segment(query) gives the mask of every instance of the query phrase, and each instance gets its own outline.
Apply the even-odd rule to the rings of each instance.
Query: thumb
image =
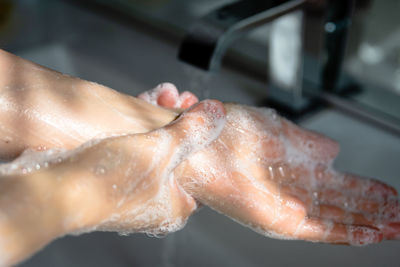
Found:
[[[218,138],[225,124],[226,120],[225,116],[226,114],[225,108],[221,102],[216,100],[205,100],[193,106],[180,115],[177,119],[161,129],[154,130],[151,134],[159,137],[167,135],[171,137],[173,145],[172,154],[173,161],[171,161],[172,167],[173,168],[186,158],[190,154],[201,150],[213,141]]]

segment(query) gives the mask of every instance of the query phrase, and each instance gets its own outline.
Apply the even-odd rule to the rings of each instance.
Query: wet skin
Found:
[[[184,226],[188,217],[197,207],[196,201],[178,184],[173,172],[176,167],[191,154],[205,148],[209,143],[217,138],[225,123],[225,110],[219,101],[205,101],[188,110],[172,123],[162,128],[143,134],[136,134],[113,137],[87,143],[76,149],[68,151],[60,151],[28,152],[9,164],[4,164],[0,170],[0,266],[16,263],[30,255],[55,238],[70,233],[79,233],[97,230],[116,231],[123,233],[144,232],[156,235],[177,231]]]
[[[339,173],[332,169],[332,163],[338,152],[338,145],[328,138],[302,129],[275,114],[272,110],[255,108],[225,103],[226,122],[219,137],[199,151],[190,150],[185,154],[181,154],[179,164],[154,163],[152,159],[160,155],[159,147],[163,139],[138,137],[133,138],[119,137],[104,140],[98,143],[73,150],[59,162],[52,163],[47,167],[17,175],[3,175],[2,183],[10,183],[14,186],[1,186],[3,195],[11,195],[16,202],[19,195],[28,192],[42,192],[53,191],[57,201],[44,201],[41,194],[35,194],[37,206],[49,212],[47,226],[55,224],[53,234],[45,238],[33,234],[31,240],[40,240],[41,246],[57,236],[73,231],[85,231],[98,229],[134,232],[147,231],[173,231],[180,228],[164,228],[159,219],[137,222],[132,218],[126,216],[126,212],[146,208],[139,203],[160,203],[154,192],[162,191],[178,197],[172,197],[170,209],[180,216],[182,224],[196,207],[196,201],[206,204],[265,235],[283,238],[359,245],[379,242],[383,239],[395,239],[399,237],[399,211],[396,191],[391,187],[374,180]],[[57,147],[73,149],[96,136],[103,137],[149,131],[161,127],[173,120],[180,111],[175,108],[186,108],[198,100],[189,93],[181,94],[170,84],[161,85],[153,90],[140,96],[143,100],[175,110],[162,109],[134,98],[120,94],[105,87],[53,72],[1,51],[0,58],[2,70],[15,69],[25,77],[24,82],[0,78],[1,99],[3,103],[0,114],[3,157],[14,157],[27,148],[42,150]],[[164,155],[172,155],[181,145],[181,138],[177,138],[163,150]],[[107,167],[99,180],[95,170],[99,165],[103,165],[108,162],[121,162],[122,165]],[[117,207],[121,199],[131,199],[137,206],[128,206],[122,213]],[[14,230],[4,224],[4,237],[12,231],[24,236],[24,224]],[[145,180],[155,187],[138,182],[138,175],[152,169]],[[31,249],[19,254],[18,261],[36,250],[30,243],[22,240]],[[193,121],[174,133],[179,136],[199,120],[189,117]],[[212,111],[224,117],[224,107],[216,102]],[[157,182],[167,174],[174,177],[168,185]],[[7,120],[11,115],[19,119],[19,124]],[[142,159],[134,156],[138,152],[147,151]],[[60,221],[64,222],[67,217],[72,223],[60,227]],[[202,114],[200,121],[206,124],[207,112]],[[211,136],[213,127],[203,127]],[[129,190],[121,190],[128,187],[126,183],[135,185]],[[21,205],[24,212],[31,210],[33,205],[28,208]],[[21,219],[17,214],[13,221],[17,223]],[[17,90],[20,84],[24,85],[24,90]],[[61,176],[61,185],[55,182]],[[63,209],[63,213],[50,212]],[[0,201],[0,210],[5,206]],[[106,207],[102,213],[100,207]],[[65,102],[65,95],[70,100]],[[32,215],[33,221],[38,219]],[[78,190],[84,188],[83,193]]]
[[[269,236],[288,239],[295,238],[313,241],[359,245],[378,242],[384,239],[399,239],[399,206],[395,189],[379,181],[337,172],[333,168],[333,162],[339,151],[339,146],[335,141],[313,132],[305,130],[282,118],[270,109],[255,108],[232,104],[224,104],[227,111],[227,122],[219,138],[211,144],[209,148],[190,157],[177,168],[179,180],[186,191],[203,203],[251,227],[256,231]],[[174,103],[162,99],[176,94],[158,94],[158,103]],[[168,85],[170,91],[178,90]]]

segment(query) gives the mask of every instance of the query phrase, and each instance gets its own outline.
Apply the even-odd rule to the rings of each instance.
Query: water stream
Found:
[[[210,94],[211,94],[209,86],[211,80],[213,76],[213,73],[199,69],[184,63],[182,63],[182,72],[184,76],[182,84],[178,86],[179,92],[185,91],[189,91],[193,93],[201,100],[210,98]],[[172,233],[166,236],[163,240],[161,259],[161,267],[168,267],[181,266],[181,263],[185,262],[185,254],[178,251],[188,245],[188,239],[190,239],[190,232],[184,229],[176,233]]]
[[[213,76],[212,72],[202,70],[184,63],[182,63],[182,67],[184,75],[184,88],[180,88],[180,90],[185,90],[193,92],[200,100],[206,99],[210,97],[210,92],[209,85],[210,81]]]

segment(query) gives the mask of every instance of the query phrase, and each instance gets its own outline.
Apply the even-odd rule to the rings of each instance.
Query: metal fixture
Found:
[[[269,74],[268,94],[270,98],[294,112],[300,112],[310,106],[314,99],[318,98],[318,92],[322,90],[332,92],[338,92],[349,86],[349,82],[341,78],[341,67],[345,51],[347,30],[351,22],[351,15],[353,8],[354,0],[271,0],[244,0],[227,5],[217,9],[206,15],[193,25],[192,31],[184,38],[179,51],[179,58],[183,61],[208,71],[216,70],[220,66],[222,58],[226,50],[233,42],[251,30],[267,23],[274,23],[282,18],[294,15],[299,19],[293,23],[298,26],[292,34],[297,36],[290,38],[290,42],[299,42],[298,47],[288,45],[288,49],[293,48],[290,66],[294,67],[291,74],[292,80],[284,77],[279,79],[274,78],[273,72],[276,68],[276,61],[285,62],[288,58],[287,54],[280,57],[278,55],[287,52],[278,47],[283,43],[270,44],[270,50],[276,48],[281,52],[273,51],[273,57],[278,56],[274,63],[269,63]],[[275,73],[280,74],[282,70],[276,69]]]

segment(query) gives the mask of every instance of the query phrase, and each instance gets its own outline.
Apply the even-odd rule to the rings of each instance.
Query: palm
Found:
[[[227,123],[219,138],[206,150],[192,155],[184,165],[177,169],[183,187],[200,201],[264,234],[284,238],[298,238],[307,240],[339,243],[364,244],[381,241],[383,233],[386,238],[392,238],[388,224],[397,227],[396,223],[400,218],[393,218],[398,211],[398,204],[395,198],[397,193],[393,188],[376,181],[364,179],[355,176],[340,174],[332,169],[332,162],[338,152],[338,146],[334,141],[311,132],[306,131],[279,117],[270,109],[258,109],[236,105],[226,105],[227,113]]]

